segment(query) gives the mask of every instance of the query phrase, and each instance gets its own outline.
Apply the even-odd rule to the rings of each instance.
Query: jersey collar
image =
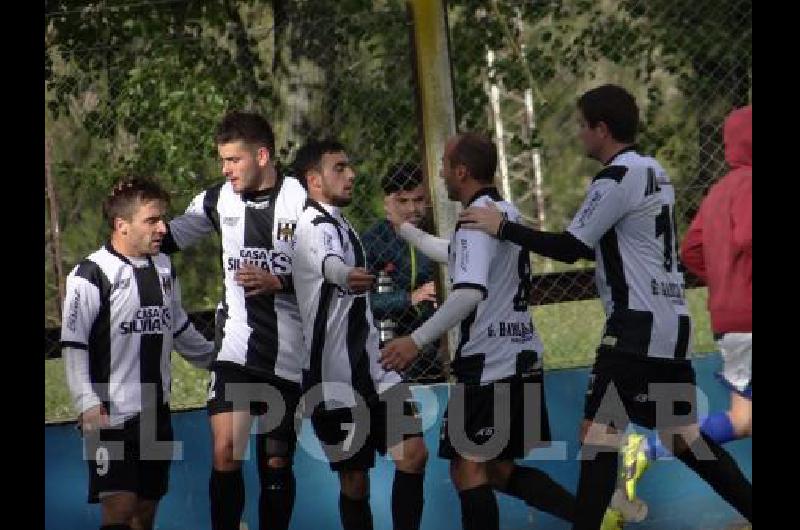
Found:
[[[606,166],[610,165],[614,162],[616,158],[627,152],[636,152],[636,144],[632,144],[622,149],[616,153],[611,157],[609,159],[604,165]]]
[[[500,194],[495,186],[485,187],[478,190],[474,196],[469,200],[467,204],[468,206],[475,202],[479,198],[483,196],[487,196],[496,201],[502,201],[504,200]]]

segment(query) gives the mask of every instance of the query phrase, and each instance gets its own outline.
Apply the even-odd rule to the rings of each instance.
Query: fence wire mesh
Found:
[[[153,0],[140,2],[107,0],[95,2],[46,2],[45,35],[47,172],[52,183],[46,207],[46,353],[58,351],[59,301],[58,284],[77,262],[98,247],[105,235],[98,204],[113,180],[127,173],[156,175],[173,194],[171,214],[179,214],[195,194],[222,179],[211,132],[227,109],[260,111],[274,125],[279,161],[287,167],[298,146],[311,137],[336,137],[347,146],[359,176],[354,201],[346,213],[367,243],[371,268],[392,277],[392,293],[372,293],[379,320],[393,319],[401,333],[416,325],[433,310],[421,289],[434,274],[426,263],[411,263],[407,248],[395,243],[385,209],[384,182],[396,163],[420,164],[410,24],[404,3],[398,0],[224,1]],[[642,123],[639,148],[657,157],[670,173],[677,190],[678,232],[681,236],[709,184],[725,172],[721,127],[727,112],[750,101],[752,52],[751,2],[739,0],[634,0],[573,1],[450,0],[447,9],[457,128],[481,130],[493,135],[501,153],[497,186],[518,205],[531,225],[550,230],[563,230],[578,206],[596,166],[581,154],[576,138],[576,98],[587,89],[605,82],[623,84],[637,96]],[[551,302],[532,309],[538,327],[543,334],[550,367],[590,363],[602,325],[602,312],[588,276],[569,272],[591,268],[590,262],[567,266],[536,257],[535,302]],[[210,310],[222,296],[217,241],[211,239],[175,257],[186,306],[208,334],[214,332]],[[408,373],[416,381],[441,380],[445,363],[431,350]],[[689,297],[697,321],[697,349],[713,347],[703,333],[704,295],[701,289]],[[430,226],[430,207],[420,223]]]

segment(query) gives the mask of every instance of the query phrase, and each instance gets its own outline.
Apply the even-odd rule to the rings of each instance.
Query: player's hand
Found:
[[[357,294],[361,294],[370,290],[375,282],[375,275],[369,273],[366,269],[358,267],[354,267],[350,272],[348,276],[347,283],[348,288],[353,292]]]
[[[245,296],[251,296],[266,293],[273,293],[281,289],[282,285],[279,279],[268,271],[252,264],[245,264],[235,273],[234,278],[237,283],[245,289]]]
[[[402,336],[394,339],[388,342],[381,350],[381,354],[380,361],[384,369],[388,370],[401,371],[410,365],[418,356],[419,349],[410,336]]]
[[[109,427],[110,423],[108,414],[105,408],[101,403],[86,410],[78,416],[78,420],[82,432],[89,432]]]
[[[460,213],[458,221],[466,229],[480,230],[494,237],[497,237],[499,229],[504,217],[502,212],[496,207],[494,203],[489,203],[487,207],[479,207],[475,206],[466,209]]]
[[[411,293],[411,301],[412,305],[416,305],[424,301],[430,301],[435,304],[437,302],[435,285],[433,281],[429,281],[418,288]]]

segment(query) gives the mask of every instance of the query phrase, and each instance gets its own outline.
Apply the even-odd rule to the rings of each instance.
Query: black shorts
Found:
[[[287,456],[293,454],[297,441],[297,436],[303,418],[297,411],[302,393],[300,385],[291,382],[258,375],[233,362],[219,361],[212,364],[207,405],[207,412],[209,416],[221,413],[249,410],[252,416],[261,417],[271,423],[276,420],[269,417],[270,403],[283,402],[284,408],[277,426],[270,428],[264,425],[267,451],[267,456]],[[232,384],[240,385],[235,387],[228,386]]]
[[[152,412],[143,419],[140,414],[128,420],[116,428],[106,428],[83,435],[84,458],[87,463],[89,471],[89,482],[88,503],[99,503],[103,493],[123,491],[136,493],[140,499],[159,500],[166,494],[168,488],[169,472],[173,453],[171,445],[166,444],[174,440],[169,408],[161,406],[156,414]]]
[[[600,346],[590,377],[585,401],[584,418],[601,424],[612,425],[619,430],[624,430],[630,422],[651,429],[671,428],[689,425],[697,422],[695,373],[690,360],[673,360],[642,357]]]
[[[545,398],[545,393],[542,372],[523,377],[518,376],[483,385],[458,383],[451,388],[449,401],[442,423],[438,453],[441,458],[452,459],[458,457],[474,460],[515,459],[524,458],[532,448],[548,446],[552,440]],[[505,408],[504,404],[508,403],[508,420],[504,427],[502,419],[495,417],[494,398],[498,398],[499,414]],[[463,417],[463,426],[459,425],[458,416]]]
[[[312,425],[333,470],[366,470],[375,466],[375,452],[385,455],[387,450],[403,440],[422,436],[422,424],[417,405],[413,400],[408,383],[398,383],[378,396],[374,394],[365,397],[369,422],[368,430],[359,420],[354,408],[343,408],[326,410],[323,403],[316,407],[311,416]],[[402,415],[402,420],[397,415]]]

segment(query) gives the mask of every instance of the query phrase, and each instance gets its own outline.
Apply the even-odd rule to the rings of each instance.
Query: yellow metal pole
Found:
[[[419,134],[423,156],[423,167],[433,208],[433,218],[436,231],[440,237],[449,238],[455,227],[459,204],[448,199],[446,189],[440,175],[442,156],[447,139],[456,133],[456,126],[450,58],[446,7],[444,0],[408,0],[407,5],[413,24],[413,63],[415,71]],[[449,286],[446,267],[442,267],[437,289],[444,299]],[[450,359],[453,358],[456,343],[456,330],[451,330],[448,335],[448,348]]]

